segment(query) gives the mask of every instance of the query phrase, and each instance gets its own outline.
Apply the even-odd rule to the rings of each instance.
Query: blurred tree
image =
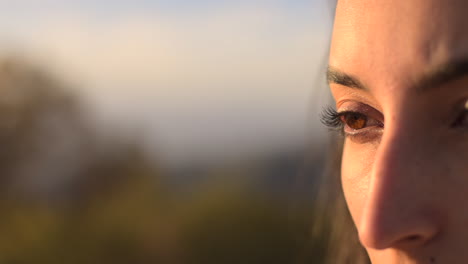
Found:
[[[71,95],[56,81],[43,72],[17,58],[9,58],[0,62],[0,146],[0,186],[2,195],[25,195],[42,196],[51,195],[55,191],[61,190],[61,186],[67,182],[80,168],[86,156],[91,149],[93,139],[83,121],[75,98]]]
[[[196,192],[182,196],[170,192],[170,188],[164,181],[163,172],[157,163],[147,157],[138,142],[123,140],[112,135],[98,136],[88,124],[80,109],[79,100],[62,84],[43,71],[17,58],[0,60],[0,164],[0,263],[14,264],[41,263],[53,264],[96,263],[129,264],[164,263],[171,264],[250,263],[254,264],[269,263],[321,263],[321,251],[309,250],[309,245],[321,245],[325,239],[318,236],[311,241],[311,222],[315,213],[307,204],[290,207],[287,200],[275,200],[258,191],[259,184],[251,181],[253,174],[277,172],[284,166],[266,165],[216,170],[207,178],[208,184],[198,188]],[[282,190],[284,183],[276,180],[275,188]]]

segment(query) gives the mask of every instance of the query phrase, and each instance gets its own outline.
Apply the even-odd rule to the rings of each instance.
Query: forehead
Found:
[[[468,1],[462,0],[395,0],[391,1],[379,0],[338,0],[330,56],[330,65],[347,73],[357,76],[365,83],[370,86],[382,84],[395,86],[410,82],[419,75],[432,66],[456,59],[468,58]]]

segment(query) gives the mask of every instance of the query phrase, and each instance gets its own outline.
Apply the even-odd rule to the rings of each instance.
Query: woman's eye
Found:
[[[366,112],[370,112],[372,114],[365,114],[360,112],[354,111],[337,111],[332,108],[326,108],[322,113],[321,120],[323,124],[327,126],[333,130],[341,132],[344,136],[351,136],[355,138],[365,135],[361,132],[368,131],[365,133],[367,138],[370,138],[371,133],[366,133],[369,132],[376,131],[373,129],[377,129],[381,130],[384,126],[382,119],[382,117],[376,118],[372,117],[377,115],[376,111],[372,111],[368,109]]]
[[[354,130],[359,130],[367,127],[368,119],[365,115],[359,113],[349,112],[342,114],[340,119],[345,125]]]
[[[466,110],[462,112],[453,124],[453,127],[468,127],[468,110]]]
[[[457,116],[456,120],[452,123],[452,127],[459,128],[467,128],[468,126],[468,100],[466,100],[462,106],[462,110],[460,114]]]
[[[343,125],[343,131],[345,135],[356,137],[360,134],[361,130],[365,130],[373,128],[376,129],[382,129],[384,126],[382,122],[376,119],[362,113],[349,111],[350,112],[343,112],[338,114],[340,121]]]

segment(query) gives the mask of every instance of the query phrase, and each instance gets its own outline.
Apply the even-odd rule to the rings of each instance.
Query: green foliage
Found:
[[[297,253],[298,244],[294,233],[290,229],[290,224],[285,208],[272,203],[254,195],[238,195],[243,192],[235,193],[214,193],[197,203],[188,217],[184,218],[186,222],[183,226],[184,243],[187,255],[186,263],[290,263]]]
[[[149,188],[150,182],[144,185],[128,183],[128,187],[111,196],[94,200],[84,208],[70,210],[45,208],[38,205],[33,207],[14,204],[2,208],[2,215],[6,216],[0,223],[0,262],[5,263],[192,263],[298,263],[300,257],[304,255],[305,245],[309,244],[310,238],[308,234],[312,215],[308,212],[295,212],[291,215],[285,206],[267,199],[241,191],[202,190],[202,194],[185,202],[181,201],[173,202],[173,210],[168,210],[170,200],[156,201],[162,198]],[[307,263],[319,263],[318,255],[307,255]],[[138,181],[138,175],[133,175],[132,180]]]

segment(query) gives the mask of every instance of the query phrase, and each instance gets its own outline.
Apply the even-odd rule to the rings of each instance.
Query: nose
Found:
[[[358,228],[360,240],[364,247],[376,249],[399,248],[409,248],[421,246],[432,240],[439,231],[439,225],[437,211],[434,203],[433,196],[435,190],[433,185],[429,183],[434,172],[431,168],[431,164],[424,164],[424,156],[427,151],[422,140],[413,138],[409,133],[404,133],[400,130],[388,131],[387,127],[378,147],[370,175],[370,183],[365,204]]]

